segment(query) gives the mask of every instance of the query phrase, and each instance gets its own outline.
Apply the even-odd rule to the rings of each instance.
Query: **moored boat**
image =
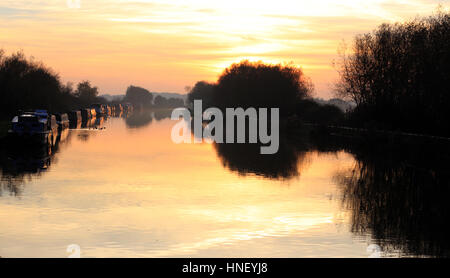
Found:
[[[104,105],[105,107],[106,115],[110,116],[112,113],[111,107],[108,105]]]
[[[70,128],[76,128],[80,125],[82,120],[81,111],[77,110],[75,110],[68,113],[70,124]]]
[[[95,118],[97,113],[96,114],[96,110],[93,108],[87,108],[89,109],[91,114],[91,118]]]
[[[86,109],[81,109],[81,114],[82,120],[83,122],[87,122],[91,117],[92,119],[91,109],[89,108],[84,108]]]
[[[95,109],[97,117],[98,116],[106,115],[105,114],[105,110],[104,105],[97,103],[91,105],[91,108]]]
[[[67,114],[68,113],[57,113],[59,114],[55,114],[55,115],[59,130],[61,130],[65,129],[69,127],[69,122],[70,124],[69,118]]]
[[[129,113],[133,111],[133,107],[131,103],[124,103],[123,106],[123,112],[125,113]]]
[[[53,145],[56,139],[58,131],[58,126],[55,115],[49,115],[46,110],[34,110],[36,111],[20,113],[22,114],[14,117],[12,121],[12,128],[9,132],[11,136],[14,136],[20,139],[25,139],[26,142],[35,143],[39,143]]]

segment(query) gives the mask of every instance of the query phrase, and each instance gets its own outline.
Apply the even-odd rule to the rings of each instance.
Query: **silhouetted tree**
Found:
[[[148,110],[138,110],[131,114],[130,116],[126,117],[126,124],[127,128],[132,129],[141,128],[146,126],[152,123],[153,119],[152,112]]]
[[[214,92],[216,85],[205,81],[198,81],[193,88],[191,88],[188,94],[187,99],[188,104],[193,104],[194,100],[202,100],[202,105],[205,107],[209,107],[214,106]]]
[[[140,107],[147,108],[152,106],[153,99],[153,95],[147,90],[143,88],[134,86],[129,86],[127,89],[125,97],[123,101],[128,102],[132,104],[136,107]]]
[[[341,81],[337,84],[337,95],[354,100],[357,106],[352,113],[352,118],[355,125],[373,124],[378,127],[450,136],[450,127],[446,121],[450,116],[450,71],[450,14],[438,13],[437,15],[400,24],[384,24],[371,33],[357,36],[353,45],[353,52],[349,55],[343,54],[339,69]]]
[[[159,95],[155,97],[154,104],[155,107],[168,108],[184,107],[184,102],[182,99],[176,98],[166,98],[162,96]]]
[[[52,113],[62,112],[87,106],[92,102],[96,102],[98,93],[97,88],[91,86],[89,80],[79,83],[75,92],[72,83],[62,84],[59,75],[53,72],[53,70],[45,66],[40,62],[36,62],[31,58],[27,59],[22,52],[17,52],[7,57],[0,49],[0,101],[3,105],[0,111],[0,117],[10,117],[16,114],[20,110],[46,109]]]
[[[0,116],[12,116],[20,109],[26,110],[27,109],[41,108],[53,111],[59,111],[70,108],[70,102],[67,101],[72,99],[71,91],[61,84],[59,76],[41,63],[37,62],[32,59],[27,59],[22,52],[15,53],[10,56],[6,56],[2,50],[0,53],[0,101],[3,105],[0,111]]]
[[[301,69],[290,65],[277,65],[265,64],[261,62],[251,62],[246,60],[236,64],[233,64],[222,73],[218,80],[217,84],[211,84],[203,81],[197,83],[188,95],[189,102],[193,102],[193,99],[200,98],[205,101],[205,106],[215,106],[222,109],[229,107],[239,107],[246,108],[250,107],[261,108],[280,108],[280,116],[286,116],[292,114],[295,110],[295,106],[296,102],[310,95],[313,91],[313,87],[311,82],[303,73]]]
[[[77,89],[74,93],[74,94],[79,100],[82,104],[87,105],[94,103],[98,101],[98,97],[99,91],[98,93],[98,88],[94,86],[91,86],[90,81],[82,81],[77,85]]]

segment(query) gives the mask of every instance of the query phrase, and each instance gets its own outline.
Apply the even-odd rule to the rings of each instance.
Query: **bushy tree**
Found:
[[[294,113],[296,102],[310,95],[313,90],[313,86],[310,80],[305,76],[300,68],[289,65],[277,65],[265,64],[262,62],[251,62],[246,60],[233,64],[228,68],[223,71],[216,84],[213,84],[202,81],[197,83],[188,95],[188,99],[191,103],[195,99],[200,98],[206,102],[206,106],[215,106],[223,109],[229,107],[239,107],[246,108],[250,107],[261,108],[280,108],[280,112],[281,116],[287,116]]]
[[[357,36],[353,45],[353,50],[349,55],[343,54],[339,65],[340,81],[337,85],[337,95],[353,100],[357,105],[352,114],[353,122],[358,125],[373,124],[383,128],[397,129],[450,136],[450,127],[446,121],[450,116],[450,53],[450,14],[439,13],[433,16],[404,23],[384,24],[373,32]]]
[[[128,102],[132,103],[135,107],[151,107],[152,105],[153,99],[153,95],[147,90],[143,88],[131,85],[127,88],[126,95],[124,99],[124,102]]]
[[[16,114],[18,110],[27,110],[39,108],[48,110],[54,112],[70,109],[74,97],[70,88],[61,84],[59,75],[49,68],[31,58],[26,58],[22,52],[17,52],[7,57],[2,50],[0,52],[0,102],[2,105],[0,112],[0,116],[5,117],[9,117]]]
[[[86,104],[88,105],[97,101],[99,92],[97,87],[91,85],[90,81],[82,81],[77,85],[77,89],[74,93],[74,95],[78,98],[81,103]]]
[[[214,98],[213,100],[215,87],[217,85],[204,81],[198,81],[193,88],[191,88],[188,94],[187,99],[188,104],[193,104],[194,100],[202,100],[202,103],[204,107],[209,107],[214,106]]]

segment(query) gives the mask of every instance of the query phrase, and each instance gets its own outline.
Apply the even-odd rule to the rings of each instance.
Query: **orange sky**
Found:
[[[34,56],[59,73],[64,81],[78,82],[87,79],[99,87],[101,94],[120,94],[125,92],[127,86],[131,84],[141,86],[153,91],[162,91],[184,93],[184,87],[200,80],[215,81],[224,67],[242,59],[259,60],[272,63],[291,62],[302,67],[315,84],[317,97],[332,97],[332,85],[338,75],[331,65],[343,40],[350,42],[355,34],[370,31],[383,22],[401,21],[432,14],[440,3],[447,8],[450,1],[420,0],[360,0],[270,1],[263,0],[255,1],[232,0],[224,1],[200,0],[189,1],[167,0],[148,1],[144,0],[27,0],[1,0],[0,5],[0,47],[9,53],[21,49],[29,56]]]

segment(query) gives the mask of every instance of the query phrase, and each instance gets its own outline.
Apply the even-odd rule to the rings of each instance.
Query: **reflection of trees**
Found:
[[[25,182],[33,177],[38,177],[48,169],[53,161],[52,150],[45,146],[30,146],[26,148],[22,147],[12,146],[11,145],[9,149],[0,151],[0,164],[1,168],[0,187],[0,195],[2,195],[3,191],[7,191],[14,195],[20,195],[22,191],[22,187]]]
[[[51,165],[57,163],[57,158],[56,154],[69,144],[72,134],[68,128],[59,132],[54,146],[50,147],[46,145],[41,145],[37,144],[27,145],[26,142],[8,142],[3,145],[5,146],[0,146],[0,197],[3,193],[3,191],[9,192],[13,195],[18,196],[20,195],[24,184],[34,178],[39,177],[47,171]]]
[[[126,118],[125,120],[127,128],[133,129],[134,128],[139,128],[144,127],[148,125],[153,121],[152,112],[149,110],[136,110],[127,117]]]
[[[171,117],[172,109],[162,109],[160,110],[155,110],[154,115],[155,119],[158,121]]]
[[[288,179],[300,176],[302,168],[307,166],[309,154],[313,151],[330,152],[334,152],[343,149],[337,144],[331,144],[329,140],[323,140],[319,138],[311,138],[308,131],[292,134],[281,132],[280,135],[279,148],[277,153],[269,155],[260,154],[261,147],[261,143],[230,143],[214,143],[214,148],[221,161],[223,166],[241,175],[254,174],[265,178],[274,179]],[[191,118],[191,127],[195,125]],[[246,131],[246,138],[248,138],[248,128]],[[226,136],[226,130],[224,130],[224,139]],[[234,134],[237,134],[235,129]]]
[[[236,172],[241,175],[254,174],[265,178],[276,179],[288,179],[300,176],[302,169],[308,165],[310,153],[322,147],[324,152],[335,151],[336,147],[323,142],[313,142],[307,133],[295,135],[280,134],[279,148],[277,153],[269,155],[260,154],[260,144],[240,144],[236,143],[232,144],[221,143],[223,144],[214,143],[214,147],[224,167]]]
[[[95,123],[97,119],[98,118],[95,117],[88,119],[84,121],[82,121],[81,129],[82,127],[82,129],[91,128],[95,127]],[[101,118],[100,116],[99,118]]]
[[[342,172],[337,175],[337,180],[342,187],[344,204],[352,211],[352,232],[363,235],[370,234],[386,250],[400,249],[408,255],[450,256],[450,241],[448,237],[450,230],[446,224],[450,219],[450,207],[448,199],[450,191],[450,174],[440,159],[422,157],[414,158],[405,153],[393,155],[385,152],[377,153],[357,150],[356,154],[357,164],[350,172]]]
[[[298,166],[305,162],[306,152],[301,150],[297,150],[295,146],[287,142],[280,142],[279,150],[276,154],[270,155],[266,155],[260,154],[260,144],[227,144],[223,143],[219,144],[214,143],[214,147],[224,167],[236,172],[241,175],[254,174],[267,178],[276,179],[287,179],[295,177],[299,175],[299,171]]]
[[[342,149],[336,144],[331,144],[329,140],[318,138],[311,138],[309,131],[299,128],[299,131],[295,133],[287,133],[280,130],[279,139],[279,148],[277,153],[269,155],[260,154],[261,147],[261,143],[244,143],[235,143],[231,144],[223,143],[214,143],[214,147],[224,167],[236,172],[241,175],[254,174],[267,178],[274,179],[288,179],[300,176],[302,168],[306,167],[308,163],[308,157],[312,151],[333,152]],[[246,128],[246,137],[247,139],[250,131]],[[226,130],[224,130],[224,139],[226,136]],[[234,134],[238,134],[235,129]],[[193,126],[193,120],[190,125]],[[248,126],[248,120],[245,125]]]

